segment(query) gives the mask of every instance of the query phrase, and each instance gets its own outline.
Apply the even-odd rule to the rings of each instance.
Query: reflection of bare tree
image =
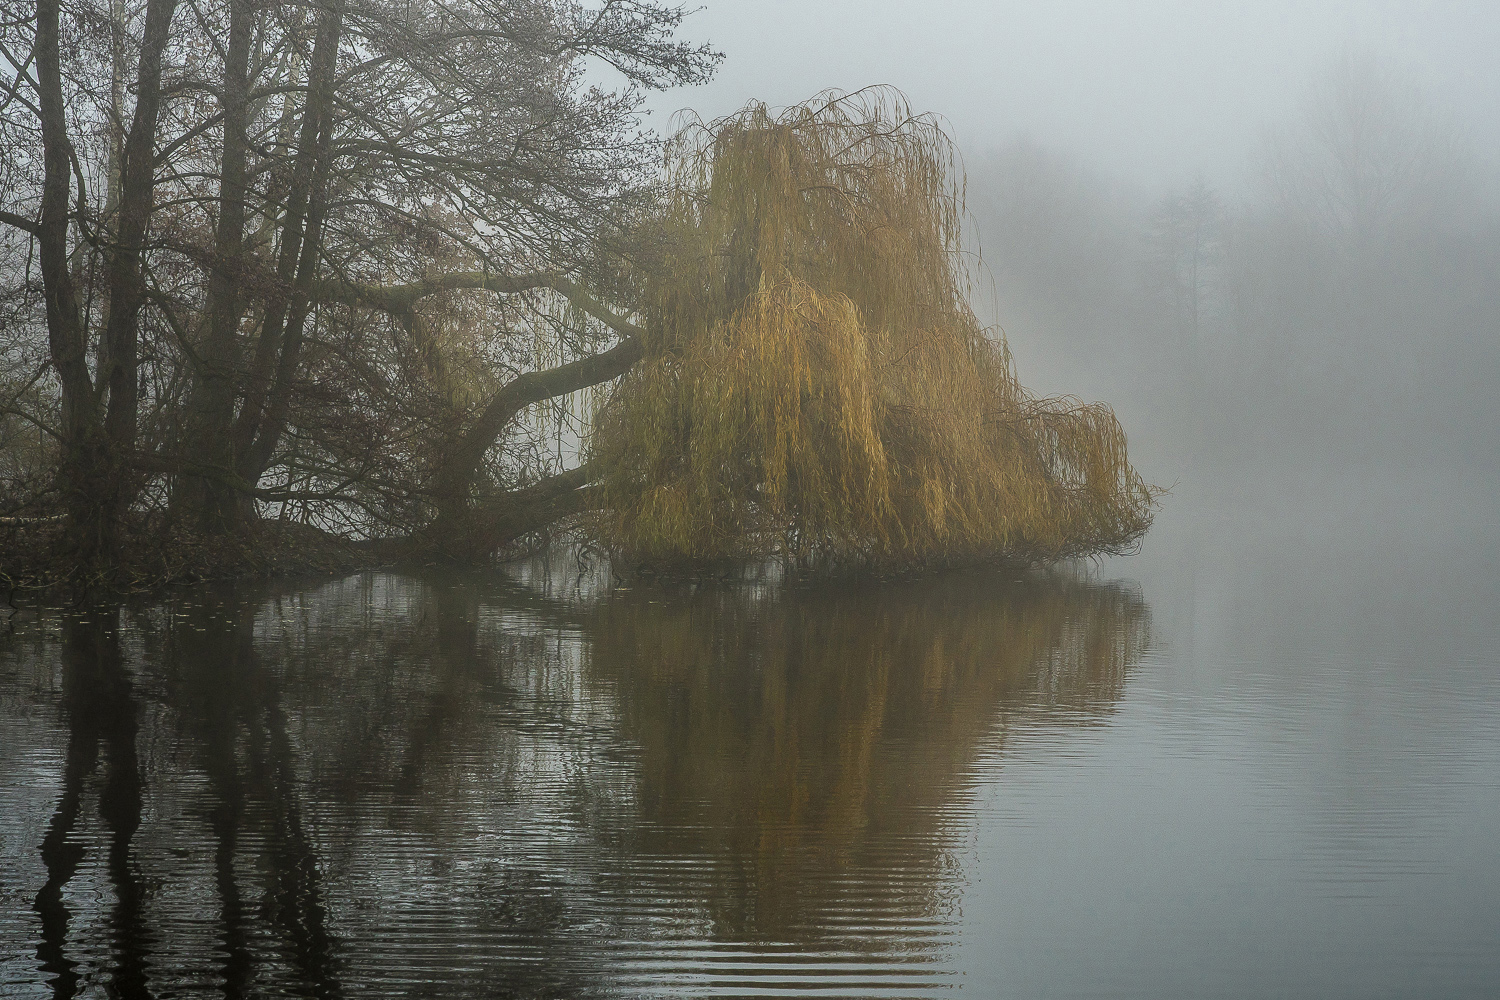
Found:
[[[554,856],[567,853],[569,831],[556,827],[528,850],[517,852],[495,842],[512,828],[540,823],[567,793],[547,780],[546,762],[576,751],[564,699],[527,697],[527,679],[553,673],[559,658],[554,637],[498,630],[482,583],[473,579],[420,580],[365,576],[262,604],[255,619],[252,649],[296,723],[283,728],[300,761],[300,796],[319,806],[327,905],[338,912],[340,957],[365,980],[386,975],[429,981],[424,991],[454,991],[456,995],[580,996],[592,991],[597,965],[579,950],[590,942],[573,931],[576,884],[588,874],[564,869]],[[475,839],[485,839],[506,856],[475,855]],[[508,960],[475,964],[483,954],[507,954]]]
[[[63,887],[73,878],[85,856],[85,845],[74,837],[87,781],[97,768],[100,744],[104,746],[106,771],[98,796],[99,813],[108,832],[107,871],[117,899],[111,916],[115,955],[111,979],[111,994],[124,997],[146,996],[145,961],[149,937],[142,915],[142,893],[131,853],[132,840],[141,822],[141,783],[136,750],[139,707],[121,657],[116,611],[96,608],[88,617],[65,617],[62,627],[63,709],[69,726],[62,794],[39,850],[48,876],[34,903],[42,928],[37,954],[42,970],[52,976],[53,996],[72,997],[80,986],[76,963],[67,958],[68,910],[63,900]]]
[[[249,833],[266,855],[258,867],[269,881],[260,894],[260,918],[277,930],[300,992],[317,997],[341,996],[334,940],[328,929],[318,854],[302,820],[296,752],[288,735],[277,674],[263,666],[254,644],[255,605],[211,600],[182,608],[160,637],[157,653],[183,725],[195,739],[191,744],[208,778],[213,804],[206,810],[214,840],[214,881],[220,903],[220,938],[225,996],[246,996],[254,991],[256,958],[250,946],[253,915],[247,913],[236,865],[242,834]]]

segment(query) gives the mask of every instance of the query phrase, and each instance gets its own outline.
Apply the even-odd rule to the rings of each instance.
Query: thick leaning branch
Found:
[[[606,499],[597,485],[585,485],[565,492],[548,500],[533,503],[523,507],[509,508],[490,524],[485,539],[491,549],[499,548],[531,532],[543,529],[573,515],[599,507]]]
[[[564,518],[597,505],[601,495],[596,487],[590,485],[596,471],[590,464],[585,465],[551,476],[529,486],[506,494],[496,499],[492,506],[479,512],[480,521],[484,526],[480,533],[489,548],[498,548],[532,531],[544,528]]]
[[[584,465],[544,478],[528,486],[513,491],[505,495],[505,502],[513,506],[526,507],[554,500],[589,484],[596,472],[596,467],[586,462]]]
[[[550,369],[526,373],[509,382],[497,392],[451,450],[438,477],[438,492],[448,499],[457,499],[465,496],[486,451],[513,418],[529,405],[602,383],[624,374],[643,356],[644,349],[641,337],[631,336],[608,351]]]
[[[0,223],[4,223],[28,233],[34,237],[41,235],[42,229],[39,223],[20,215],[6,211],[0,210]]]
[[[644,354],[645,330],[603,304],[567,276],[549,272],[509,275],[471,271],[448,273],[397,286],[383,286],[352,282],[326,283],[318,287],[319,299],[372,307],[395,314],[410,314],[419,300],[445,291],[465,289],[485,290],[504,295],[547,289],[564,296],[573,306],[622,336],[621,342],[609,350],[550,369],[525,373],[500,388],[444,455],[431,483],[440,509],[438,524],[446,526],[467,517],[471,489],[486,452],[509,424],[527,406],[599,384],[625,374]],[[505,497],[503,510],[491,524],[489,534],[502,541],[588,506],[590,471],[586,465]]]

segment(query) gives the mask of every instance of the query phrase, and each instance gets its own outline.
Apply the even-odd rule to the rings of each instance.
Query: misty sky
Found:
[[[1435,103],[1451,111],[1487,158],[1500,154],[1500,3],[1294,2],[1275,0],[1230,4],[1161,0],[1151,3],[984,2],[975,0],[703,0],[702,9],[687,19],[682,37],[712,43],[728,57],[711,85],[652,95],[653,125],[665,129],[666,113],[687,106],[710,118],[756,97],[778,106],[804,99],[822,88],[892,83],[906,92],[917,109],[945,114],[961,147],[972,155],[1017,134],[1027,135],[1129,179],[1178,185],[1199,172],[1230,190],[1244,181],[1264,125],[1290,116],[1311,76],[1348,48],[1393,62],[1422,83]]]

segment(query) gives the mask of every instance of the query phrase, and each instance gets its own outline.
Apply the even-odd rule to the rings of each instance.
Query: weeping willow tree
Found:
[[[1003,560],[1038,561],[1127,548],[1149,526],[1155,495],[1127,462],[1125,434],[1108,406],[1032,396],[1018,381],[1004,338],[982,327],[968,303],[972,278],[961,243],[964,185],[954,146],[934,119],[913,115],[901,95],[886,88],[826,94],[776,115],[758,102],[714,123],[691,122],[668,144],[665,258],[646,281],[647,352],[601,408],[589,445],[601,500],[593,528],[610,549],[636,561],[679,563],[777,556],[798,565],[897,568]]]

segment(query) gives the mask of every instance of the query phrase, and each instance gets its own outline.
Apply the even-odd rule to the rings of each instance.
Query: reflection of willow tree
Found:
[[[856,904],[917,918],[940,908],[946,818],[961,806],[969,769],[995,735],[995,716],[1055,707],[1091,712],[1115,701],[1147,640],[1147,606],[1129,590],[1056,579],[1011,584],[957,578],[918,587],[784,591],[751,603],[731,593],[710,591],[676,598],[637,590],[603,603],[591,632],[594,669],[617,684],[625,735],[642,746],[640,852],[715,858],[719,874],[707,904],[718,935],[795,940],[827,930],[830,917]]]

